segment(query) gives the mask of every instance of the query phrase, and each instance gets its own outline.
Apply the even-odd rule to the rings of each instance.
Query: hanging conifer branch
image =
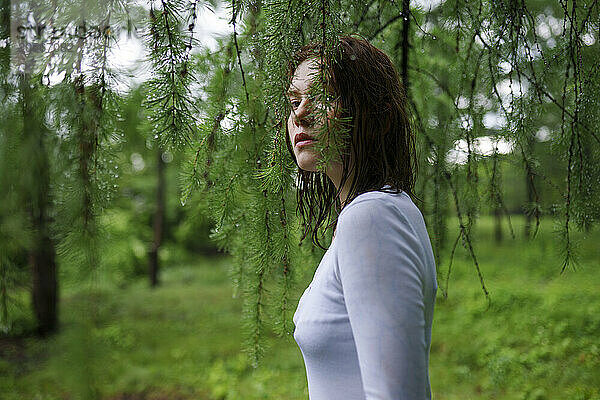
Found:
[[[560,2],[563,8],[564,12],[563,26],[569,25],[569,34],[570,52],[565,71],[565,75],[563,87],[562,101],[564,109],[566,109],[567,84],[569,80],[571,66],[573,69],[573,78],[575,82],[574,88],[575,100],[575,109],[571,123],[568,151],[565,201],[564,222],[562,236],[564,241],[563,254],[563,262],[561,272],[564,272],[573,262],[573,248],[570,233],[571,205],[572,187],[573,161],[578,132],[574,123],[578,118],[578,81],[579,77],[578,70],[578,63],[575,61],[573,53],[573,33],[576,28],[576,15],[575,0],[573,0],[573,4],[572,8],[573,16],[569,15],[569,11],[565,2],[561,0]],[[563,138],[565,134],[565,113],[563,109],[561,123],[561,127]]]
[[[97,133],[98,124],[95,113],[98,103],[94,102],[91,109],[85,85],[85,78],[81,68],[84,50],[84,41],[80,38],[78,44],[78,58],[76,70],[77,74],[73,83],[78,106],[77,112],[80,116],[81,120],[80,124],[77,128],[77,138],[79,150],[79,176],[81,180],[83,193],[82,202],[83,231],[85,235],[93,236],[95,229],[94,225],[93,194],[94,191],[93,184],[94,175],[96,171],[91,167],[95,162],[94,160],[98,142]]]
[[[255,276],[250,288],[255,287],[251,296],[246,296],[246,305],[248,308],[250,318],[248,326],[250,331],[250,343],[249,351],[252,361],[252,365],[256,367],[263,354],[262,344],[264,327],[265,291],[265,283],[266,273],[269,268],[270,260],[269,256],[273,250],[271,246],[272,242],[270,218],[270,212],[266,206],[267,200],[267,193],[263,191],[264,199],[261,205],[264,207],[261,214],[265,217],[261,224],[259,221],[258,226],[261,227],[262,235],[266,240],[264,247],[258,250],[254,257]]]
[[[435,262],[437,266],[442,266],[441,257],[445,242],[446,226],[446,221],[442,198],[446,199],[441,188],[441,182],[447,172],[444,158],[445,154],[440,149],[441,146],[428,134],[417,106],[412,96],[408,97],[411,108],[411,112],[415,115],[418,127],[424,138],[427,148],[431,149],[434,159],[434,168],[433,173],[434,191],[433,195],[434,199],[434,203],[433,216],[434,220],[433,229],[433,241]],[[447,288],[456,246],[456,242],[451,252],[449,266],[447,275],[445,279],[446,283],[445,287],[440,287],[442,291],[444,298],[447,298]],[[439,280],[442,281],[441,274],[442,270],[438,267],[436,271]],[[429,180],[429,177],[424,180]],[[454,100],[452,96],[449,97]]]
[[[107,89],[107,84],[108,62],[107,56],[109,48],[110,30],[110,21],[112,10],[110,8],[105,21],[104,22],[104,28],[102,33],[101,56],[101,60],[100,71],[98,79],[99,83],[99,87],[98,87],[100,94],[97,102],[100,109],[102,111],[104,97],[106,93]],[[99,144],[96,142],[96,146]]]
[[[289,333],[293,330],[290,325],[288,316],[289,308],[289,300],[291,285],[290,253],[289,238],[289,229],[286,209],[285,194],[281,189],[280,194],[281,201],[280,216],[281,227],[283,234],[283,248],[281,260],[281,272],[283,277],[282,292],[280,298],[280,309],[279,318],[280,334]]]
[[[244,307],[246,318],[247,340],[247,350],[253,365],[257,366],[259,360],[262,356],[262,345],[264,325],[264,307],[266,306],[264,297],[265,275],[270,263],[269,259],[271,240],[269,211],[267,205],[267,192],[262,189],[262,195],[257,194],[257,219],[252,222],[256,225],[253,230],[257,233],[262,231],[262,235],[253,238],[251,242],[255,244],[254,253],[251,258],[254,272],[245,281],[247,285],[244,298]],[[248,123],[251,133],[254,153],[252,157],[256,160],[256,164],[260,169],[261,157],[256,135],[256,127],[254,113],[254,105],[250,100],[248,85],[243,65],[236,26],[238,11],[235,0],[232,0],[232,18],[230,22],[233,27],[232,35],[239,69],[242,82],[242,87],[248,114]],[[240,280],[244,280],[245,272],[242,268]],[[262,240],[266,240],[266,246],[259,246]]]
[[[550,176],[544,176],[533,151],[525,143],[533,137],[533,128],[549,123],[537,117],[540,111],[553,110],[557,102],[569,123],[573,120],[574,111],[569,91],[561,106],[559,91],[552,80],[557,67],[543,65],[543,60],[550,60],[548,46],[536,37],[536,17],[522,1],[494,3],[480,1],[473,3],[459,1],[441,4],[435,13],[428,13],[434,30],[420,20],[421,14],[386,9],[384,2],[371,1],[348,8],[349,3],[323,0],[309,2],[268,0],[255,2],[231,0],[233,33],[218,54],[207,54],[197,59],[202,62],[209,61],[213,78],[205,89],[207,100],[202,102],[202,120],[198,144],[190,155],[191,187],[203,187],[202,202],[214,218],[215,226],[212,237],[234,257],[234,284],[243,296],[246,349],[254,364],[262,353],[261,338],[274,322],[278,334],[289,330],[289,289],[295,269],[296,243],[293,193],[295,167],[285,145],[285,122],[290,110],[285,93],[290,86],[288,64],[295,52],[306,43],[320,43],[318,59],[324,65],[335,57],[335,37],[346,26],[361,27],[364,37],[376,32],[382,51],[403,44],[402,27],[408,34],[408,49],[395,60],[398,66],[406,65],[404,85],[443,91],[434,113],[430,104],[418,98],[409,100],[422,131],[425,151],[420,163],[426,171],[421,177],[424,194],[433,182],[434,212],[436,235],[444,231],[447,215],[454,202],[460,222],[457,241],[452,234],[448,245],[451,255],[445,286],[447,290],[454,255],[460,239],[475,265],[485,295],[489,299],[469,228],[481,203],[482,179],[477,179],[478,168],[485,168],[489,181],[489,203],[507,216],[508,197],[502,197],[502,167],[505,157],[513,169],[530,169],[532,177],[542,177],[537,184],[554,187]],[[414,30],[424,43],[437,35],[439,45],[452,47],[456,31],[456,53],[447,65],[437,65],[438,56],[430,62],[414,51],[410,32]],[[582,179],[577,170],[586,159],[577,150],[585,146],[584,135],[574,140],[572,198],[579,198]],[[456,165],[450,182],[448,153],[461,139],[467,142],[467,165]],[[486,136],[494,139],[494,152],[489,165],[478,140]],[[484,118],[488,112],[499,113],[508,120],[490,128]],[[502,138],[514,144],[514,157],[501,155],[498,142]],[[582,132],[594,124],[583,118],[581,110],[576,121]],[[536,218],[542,213],[541,202],[534,187]],[[316,79],[314,94],[318,101],[324,79]],[[558,146],[567,150],[569,135],[565,124],[565,141]],[[413,70],[426,79],[408,81]],[[411,19],[404,26],[398,22],[400,15]],[[400,28],[398,34],[390,40],[392,27]],[[431,171],[427,162],[431,157],[435,163]],[[515,232],[508,217],[511,236]],[[441,26],[447,17],[450,27]],[[436,254],[444,244],[437,243]],[[184,191],[186,200],[192,191]],[[440,73],[445,67],[449,74]],[[433,44],[429,50],[438,51]]]
[[[472,135],[476,127],[475,122],[474,108],[475,106],[474,98],[476,90],[483,52],[480,52],[475,63],[473,75],[470,83],[469,90],[468,106],[465,119],[467,123],[465,130],[465,136],[467,144],[467,169],[466,173],[468,200],[467,207],[468,228],[470,229],[473,224],[477,210],[478,200],[477,185],[479,178],[477,170],[477,166],[474,161],[475,156],[473,146],[474,139]]]
[[[542,96],[548,98],[561,110],[562,136],[566,137],[566,126],[565,115],[569,117],[570,132],[567,149],[567,175],[573,174],[579,178],[578,188],[583,187],[583,176],[582,171],[584,159],[582,150],[580,128],[588,130],[584,123],[569,110],[566,89],[567,82],[573,82],[574,92],[574,107],[577,107],[581,84],[581,77],[580,73],[582,62],[578,52],[581,46],[574,43],[582,41],[577,37],[577,17],[572,15],[576,10],[575,6],[569,11],[563,1],[563,10],[565,14],[563,21],[563,27],[569,26],[569,48],[567,64],[567,69],[571,69],[575,72],[571,75],[567,70],[563,83],[563,100],[560,104],[549,91],[543,88],[533,65],[534,58],[531,53],[531,49],[524,35],[524,31],[521,27],[521,19],[517,16],[506,20],[512,21],[509,32],[514,33],[516,40],[511,40],[512,45],[512,70],[516,73],[519,87],[522,87],[521,77],[525,78],[533,86],[539,102],[542,103]],[[531,31],[542,60],[546,60],[544,54],[540,49],[535,30],[534,18],[523,4],[519,13],[527,17],[525,21],[529,21]],[[522,43],[526,54],[526,62],[530,70],[530,74],[524,73],[519,65],[516,50],[518,43]],[[573,186],[569,186],[570,179],[567,179],[567,188],[565,192],[565,207],[569,204]],[[521,150],[527,171],[531,171],[528,152]],[[480,40],[487,49],[496,52],[499,46],[489,46],[483,37],[479,35]],[[523,99],[517,103],[520,108],[517,114],[521,120],[525,113],[523,109]],[[535,207],[534,211],[536,215],[536,230],[539,225],[539,207]],[[503,104],[496,89],[493,89],[503,109]],[[598,141],[597,135],[591,130],[591,137]],[[521,121],[518,126],[524,133],[524,125]],[[511,96],[515,105],[515,94],[511,89]],[[563,238],[566,233],[567,225],[563,226]],[[565,239],[566,246],[570,246],[570,239]],[[563,29],[563,38],[567,30]],[[565,255],[571,252],[565,249]],[[490,74],[493,80],[495,75]],[[535,198],[538,194],[534,193]]]
[[[193,160],[189,165],[188,170],[184,175],[183,187],[180,199],[182,205],[186,204],[193,192],[204,184],[205,193],[216,183],[210,178],[213,165],[213,154],[217,149],[217,142],[223,120],[231,113],[227,108],[231,101],[230,87],[233,58],[232,43],[228,42],[224,50],[217,53],[226,56],[221,60],[219,56],[215,61],[224,64],[214,74],[206,90],[211,95],[206,103],[208,109],[206,117],[202,119],[199,131],[200,135],[199,143],[194,145],[195,149]],[[201,168],[201,163],[205,165]]]
[[[512,224],[510,215],[503,199],[502,192],[498,151],[497,142],[494,145],[492,156],[492,172],[489,181],[489,190],[491,203],[494,208],[494,213],[496,213],[498,209],[502,211],[506,217],[512,239],[515,239],[515,235]],[[539,213],[536,213],[536,220],[539,224]],[[534,233],[534,237],[537,232],[538,225],[536,225],[536,230]],[[535,210],[540,210],[537,206]]]
[[[188,20],[188,42],[186,48],[186,52],[184,58],[184,70],[187,71],[187,66],[190,56],[191,51],[195,42],[194,34],[194,30],[196,23],[197,18],[197,14],[198,0],[192,0],[190,3],[189,8],[191,16]]]
[[[115,133],[114,121],[119,117],[117,96],[111,87],[117,79],[109,64],[108,56],[112,45],[116,40],[111,29],[113,10],[116,5],[116,1],[112,0],[106,4],[107,15],[98,26],[99,36],[97,40],[89,44],[92,50],[89,55],[91,67],[89,83],[83,90],[87,92],[84,99],[94,122],[90,128],[94,133],[93,169],[92,169],[99,191],[106,191],[105,196],[96,196],[96,202],[105,203],[110,197],[112,191],[108,187],[107,181],[114,179],[116,174],[104,165],[99,165],[98,160],[100,156],[107,156],[102,142]],[[82,77],[85,85],[86,78]]]
[[[536,90],[541,95],[542,95],[553,103],[558,109],[572,120],[576,119],[574,115],[566,106],[565,103],[560,103],[558,99],[547,90],[535,75],[535,73],[532,69],[532,76],[530,76],[522,70],[518,63],[511,63],[511,67],[527,80]],[[504,107],[501,96],[498,92],[497,86],[498,86],[490,59],[490,78],[493,84],[492,88],[502,110],[505,115],[510,115],[510,112]],[[498,54],[499,42],[491,46],[479,33],[478,38],[490,54]],[[584,129],[600,144],[600,137],[593,129],[586,125],[583,121],[579,120],[577,124]],[[430,73],[426,74],[433,79],[436,78]],[[421,72],[426,73],[421,69],[415,69]],[[543,103],[542,98],[539,103]],[[443,89],[445,87],[439,86]],[[497,39],[501,40],[502,38]]]
[[[457,190],[452,183],[450,174],[441,164],[435,163],[439,170],[440,175],[446,180],[453,195],[454,203],[457,217],[459,221],[459,233],[452,247],[450,255],[449,264],[445,280],[445,284],[442,289],[444,297],[447,298],[449,281],[456,249],[459,239],[463,237],[463,244],[468,250],[477,272],[483,292],[490,303],[489,293],[486,288],[484,279],[482,274],[473,248],[470,234],[470,230],[467,224],[464,224]],[[425,128],[417,108],[413,100],[409,96],[409,104],[411,104],[412,110],[416,117],[422,135],[424,136],[426,143],[431,144],[433,140],[428,134]],[[450,97],[454,102],[456,98],[450,95]],[[440,266],[439,259],[435,261]],[[456,105],[456,109],[460,113]],[[438,215],[434,213],[434,216]]]
[[[445,176],[447,180],[453,195],[458,219],[459,222],[460,234],[463,240],[463,242],[469,253],[475,266],[477,274],[479,278],[481,287],[489,303],[491,302],[490,296],[485,284],[483,276],[472,245],[472,241],[470,236],[470,232],[466,224],[464,223],[462,214],[459,203],[458,194],[454,185],[451,178],[450,174],[446,173]]]
[[[232,0],[232,16],[231,23],[233,27],[233,32],[232,34],[236,51],[237,59],[240,72],[242,80],[242,84],[246,100],[246,104],[249,108],[250,104],[249,94],[248,92],[245,74],[244,69],[242,64],[241,53],[237,38],[238,34],[236,29],[237,11],[236,4],[235,0]]]
[[[188,145],[194,134],[195,119],[194,118],[195,108],[192,94],[189,88],[194,76],[188,70],[187,62],[193,41],[193,30],[186,36],[181,29],[182,14],[184,10],[183,0],[161,1],[161,10],[154,9],[154,0],[150,1],[148,32],[145,36],[150,50],[149,58],[154,66],[154,77],[149,81],[148,96],[144,104],[149,110],[150,119],[153,125],[154,139],[158,140],[159,146],[171,146],[177,148],[181,148]],[[194,0],[191,7],[192,20],[189,26],[195,24],[196,12],[196,3]]]
[[[462,235],[462,231],[459,231],[459,232],[452,246],[451,254],[450,254],[448,267],[444,285],[443,292],[444,299],[448,298],[449,283],[452,270],[452,267],[456,249],[458,245],[460,239]]]
[[[530,204],[528,205],[529,209],[527,210],[528,216],[532,213],[535,218],[536,222],[535,229],[532,236],[535,238],[538,232],[540,224],[541,218],[540,201],[534,180],[534,177],[538,175],[537,171],[534,170],[533,163],[530,156],[525,150],[522,143],[520,141],[518,144],[519,148],[525,168],[527,183],[528,187],[531,191],[533,195],[533,205]],[[529,226],[530,225],[526,225],[526,234],[528,234]]]

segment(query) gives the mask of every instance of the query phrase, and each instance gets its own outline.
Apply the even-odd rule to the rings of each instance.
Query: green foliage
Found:
[[[491,293],[491,306],[485,304],[476,290],[476,280],[469,276],[469,256],[463,250],[457,253],[454,270],[454,283],[447,299],[438,299],[435,324],[438,338],[432,342],[431,371],[432,382],[438,381],[438,387],[450,387],[455,379],[471,382],[469,392],[455,392],[437,397],[446,398],[477,397],[470,391],[477,391],[482,398],[530,399],[535,398],[553,399],[579,397],[596,398],[598,376],[594,369],[596,347],[592,336],[598,328],[594,283],[598,252],[590,246],[598,232],[588,235],[577,234],[576,239],[582,244],[580,264],[582,269],[576,273],[569,272],[559,276],[553,266],[559,256],[551,231],[544,221],[534,245],[514,239],[501,246],[492,244],[492,219],[484,218],[476,229],[476,245]],[[522,228],[523,218],[514,218],[515,229]],[[448,369],[436,368],[436,364],[448,365]]]
[[[287,67],[292,54],[304,43],[321,42],[325,53],[335,58],[334,46],[337,33],[354,31],[365,36],[390,55],[398,67],[407,64],[409,69],[400,71],[407,90],[420,147],[418,194],[423,200],[439,264],[454,256],[459,242],[469,249],[485,293],[483,274],[478,264],[472,231],[480,214],[490,211],[498,213],[500,220],[510,218],[510,212],[526,212],[536,221],[545,213],[561,218],[558,227],[563,269],[574,264],[576,248],[572,240],[572,221],[579,227],[590,226],[596,218],[598,196],[586,196],[595,185],[594,158],[598,148],[597,138],[583,123],[584,92],[589,91],[598,71],[592,65],[598,46],[582,44],[597,24],[598,4],[580,4],[569,8],[549,7],[535,1],[526,3],[445,2],[429,10],[413,8],[410,16],[403,16],[399,5],[374,2],[363,4],[349,1],[275,2],[232,2],[233,38],[221,44],[221,53],[201,58],[216,66],[206,90],[208,103],[201,136],[192,157],[183,199],[187,202],[194,187],[200,191],[216,220],[215,237],[239,262],[233,279],[246,295],[247,329],[251,354],[260,354],[260,334],[264,329],[263,292],[271,266],[294,265],[290,228],[296,224],[293,212],[280,212],[281,224],[271,223],[273,211],[290,206],[289,192],[293,192],[292,167],[284,144],[284,122],[289,109],[283,96],[289,83]],[[518,204],[513,203],[514,178],[520,179],[529,192]],[[451,212],[460,213],[459,238],[452,247],[454,233],[447,227]],[[465,144],[464,159],[457,162],[448,158],[459,142]],[[513,155],[503,156],[502,143],[509,143]],[[491,142],[491,151],[482,152],[480,142]],[[408,47],[399,32],[409,28]],[[244,18],[246,30],[239,32],[239,16]],[[236,161],[238,151],[243,151],[245,164]],[[537,134],[541,130],[551,135],[538,140]],[[551,150],[541,140],[551,141]]]
[[[188,4],[181,0],[161,1],[159,10],[154,8],[154,2],[150,1],[150,9],[146,37],[147,45],[150,51],[149,57],[153,64],[154,78],[148,82],[148,97],[146,101],[154,133],[154,137],[161,146],[171,145],[177,148],[181,148],[188,144],[194,133],[194,117],[195,109],[189,87],[193,81],[193,77],[188,68],[188,58],[194,41],[192,35],[197,15],[197,1],[193,1]],[[187,31],[182,27],[187,25]],[[184,13],[190,14],[184,17]]]
[[[186,399],[303,399],[307,397],[306,375],[300,352],[290,336],[279,337],[269,328],[265,333],[267,350],[259,367],[253,369],[251,357],[241,351],[242,332],[239,325],[242,308],[242,299],[233,298],[228,273],[232,259],[225,257],[198,260],[165,270],[163,286],[155,290],[148,289],[145,279],[134,282],[125,289],[114,286],[69,288],[64,295],[64,330],[51,340],[1,341],[0,389],[7,399],[36,398],[58,399],[75,392],[81,361],[76,358],[87,354],[86,364],[95,371],[94,385],[100,398],[136,397]],[[543,220],[537,239],[533,244],[519,240],[508,240],[500,245],[493,245],[493,218],[483,217],[473,231],[482,269],[486,274],[492,300],[490,307],[481,295],[478,280],[473,274],[469,253],[462,249],[457,250],[449,298],[439,295],[436,306],[430,365],[433,396],[443,400],[466,399],[599,399],[597,370],[600,365],[600,349],[597,342],[600,325],[597,264],[597,231],[575,235],[581,244],[581,270],[558,275],[554,262],[557,255],[550,221]],[[91,327],[87,345],[82,340],[77,325],[81,305],[87,298],[97,303],[95,324]],[[520,230],[524,222],[523,217],[514,219],[515,230]],[[302,285],[292,288],[292,298],[298,299]],[[307,275],[297,278],[304,284],[312,278]]]
[[[305,43],[321,43],[320,62],[335,62],[336,37],[341,33],[361,34],[391,56],[405,85],[419,148],[417,193],[429,226],[445,294],[453,291],[447,284],[453,257],[468,255],[485,294],[485,252],[479,255],[478,217],[491,212],[500,233],[508,223],[512,238],[533,237],[541,218],[554,216],[561,255],[547,261],[564,271],[574,267],[578,249],[575,230],[591,231],[600,214],[599,68],[598,1],[564,2],[446,1],[426,9],[411,3],[408,16],[399,2],[334,0],[276,1],[233,0],[229,5],[233,35],[219,39],[217,52],[201,48],[194,35],[199,8],[215,6],[216,2],[164,0],[141,5],[129,1],[61,2],[48,5],[33,1],[12,9],[11,22],[45,24],[47,31],[5,42],[15,56],[9,72],[5,50],[0,57],[0,92],[2,99],[0,135],[0,324],[6,333],[15,328],[10,301],[28,305],[20,289],[28,285],[27,257],[37,230],[30,215],[29,191],[47,175],[48,215],[48,236],[57,246],[62,281],[75,286],[107,281],[126,286],[145,271],[146,257],[152,241],[151,220],[155,209],[153,171],[160,159],[173,159],[167,173],[169,185],[179,176],[180,196],[168,189],[164,260],[181,261],[189,250],[205,249],[207,228],[215,244],[232,256],[231,272],[235,296],[241,296],[247,357],[243,362],[256,367],[269,331],[289,335],[297,283],[313,272],[321,252],[300,241],[300,222],[295,214],[295,170],[285,144],[285,123],[289,110],[285,94],[289,84],[289,58]],[[127,74],[111,67],[108,56],[116,44],[118,27],[132,33],[140,26],[153,76],[130,94],[119,90]],[[518,355],[509,349],[478,369],[488,370],[496,389],[514,378]],[[26,109],[37,113],[39,141],[24,141]],[[81,32],[82,27],[99,27],[98,34],[51,36],[52,27]],[[89,322],[80,326],[91,338],[96,336],[96,304],[89,302]],[[330,99],[320,75],[312,94],[320,104]],[[521,234],[509,221],[517,212],[529,216]],[[221,376],[236,366],[215,364],[215,383],[224,381]],[[100,330],[101,340],[114,340],[122,331]],[[526,396],[540,398],[550,395],[532,388]],[[4,12],[0,41],[8,35]],[[452,270],[463,268],[464,260],[457,259]],[[325,161],[336,154],[322,149]],[[24,93],[33,96],[27,108]],[[19,87],[17,71],[24,76]]]
[[[23,172],[14,166],[19,164],[24,154],[21,153],[22,147],[22,138],[17,135],[21,124],[17,117],[20,113],[13,107],[7,107],[0,110],[4,123],[0,128],[0,187],[4,188],[0,193],[0,219],[2,223],[0,227],[0,331],[5,334],[14,330],[13,322],[15,319],[11,312],[18,303],[19,298],[15,292],[19,288],[24,286],[27,279],[27,272],[22,265],[26,255],[25,249],[30,245],[31,236],[27,226],[27,215],[25,210],[18,206],[24,201]]]

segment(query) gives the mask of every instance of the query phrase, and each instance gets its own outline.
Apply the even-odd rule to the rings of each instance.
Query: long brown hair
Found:
[[[340,207],[339,193],[350,178],[350,189],[345,204],[349,204],[356,196],[369,191],[383,191],[397,193],[403,191],[412,196],[416,172],[415,142],[410,120],[406,107],[406,97],[396,69],[387,55],[362,38],[353,36],[341,36],[333,53],[333,60],[320,63],[326,86],[337,100],[340,113],[339,119],[349,134],[340,136],[342,150],[341,155],[343,169],[341,182],[337,190],[325,173],[306,171],[299,168],[297,178],[297,210],[303,218],[304,239],[309,233],[314,244],[322,248],[319,232],[335,224]],[[324,51],[320,42],[302,47],[289,63],[289,77],[290,81],[299,64],[307,59],[323,57]],[[285,124],[287,145],[292,158],[296,161]],[[332,218],[332,210],[336,210],[336,216]]]

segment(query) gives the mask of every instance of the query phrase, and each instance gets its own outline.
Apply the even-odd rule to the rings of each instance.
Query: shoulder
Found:
[[[402,192],[396,194],[376,191],[361,194],[343,209],[338,218],[336,229],[336,237],[339,241],[338,246],[349,246],[374,245],[378,247],[382,245],[399,246],[409,245],[414,249],[422,249],[422,243],[428,236],[422,214],[406,193]]]
[[[367,192],[357,197],[342,210],[338,219],[336,235],[333,242],[335,249],[340,277],[354,277],[360,280],[366,279],[365,272],[369,270],[369,274],[378,274],[382,277],[408,273],[422,281],[428,260],[426,249],[428,238],[421,213],[406,193]]]
[[[354,199],[341,211],[338,220],[338,225],[347,225],[350,221],[366,223],[370,221],[377,222],[383,222],[393,220],[401,220],[408,224],[412,225],[415,218],[422,219],[420,211],[405,192],[396,193],[392,193],[377,191],[372,191],[361,194]]]

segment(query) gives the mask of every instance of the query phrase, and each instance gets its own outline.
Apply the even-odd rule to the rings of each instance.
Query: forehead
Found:
[[[307,59],[300,63],[296,69],[293,76],[288,92],[291,94],[296,93],[304,93],[308,91],[318,72],[318,64],[316,60],[312,59]]]

